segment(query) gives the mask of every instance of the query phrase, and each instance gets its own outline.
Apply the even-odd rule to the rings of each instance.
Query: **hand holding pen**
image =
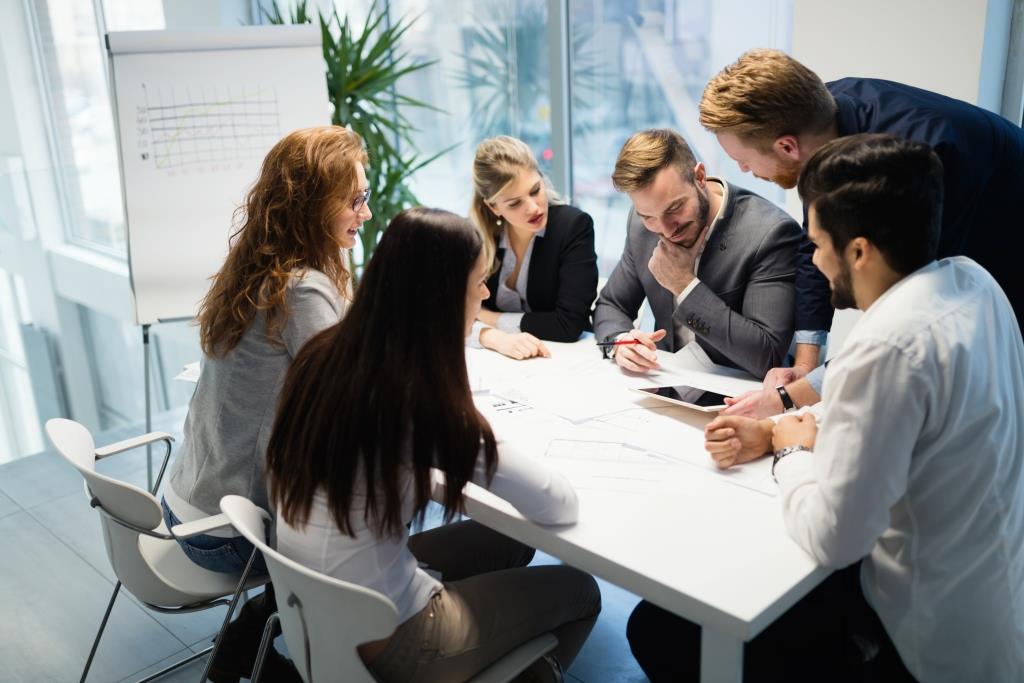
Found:
[[[643,373],[660,367],[657,361],[657,350],[656,343],[665,337],[666,332],[663,328],[651,333],[635,330],[622,334],[618,339],[605,342],[599,342],[599,346],[614,348],[614,358],[617,364],[629,371]]]

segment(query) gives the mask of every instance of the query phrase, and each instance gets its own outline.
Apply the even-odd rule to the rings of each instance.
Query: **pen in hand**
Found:
[[[637,339],[625,339],[621,340],[596,342],[597,347],[606,347],[624,345],[637,344],[642,343]]]

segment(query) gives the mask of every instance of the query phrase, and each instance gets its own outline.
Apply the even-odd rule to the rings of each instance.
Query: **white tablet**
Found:
[[[681,405],[704,412],[715,412],[723,410],[727,407],[724,402],[727,396],[700,388],[684,385],[655,387],[635,388],[633,390],[674,404]]]

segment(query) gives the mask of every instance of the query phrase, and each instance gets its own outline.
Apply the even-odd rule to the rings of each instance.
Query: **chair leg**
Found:
[[[227,612],[220,628],[214,640],[214,645],[203,671],[200,681],[200,683],[206,683],[208,677],[222,642],[223,636],[227,629],[236,606],[243,591],[248,593],[245,589],[245,585],[259,550],[254,548],[246,565],[241,575],[236,589],[228,606]]]
[[[272,646],[274,627],[279,620],[278,612],[274,612],[269,618],[266,624],[254,668],[251,683],[258,683],[261,677],[264,663],[267,653]],[[311,672],[309,674],[311,678]]]
[[[82,674],[80,679],[80,683],[85,683],[87,677],[101,638],[122,584],[120,581],[117,581],[97,633]]]

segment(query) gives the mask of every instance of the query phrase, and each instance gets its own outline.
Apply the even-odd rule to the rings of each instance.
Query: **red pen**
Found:
[[[611,341],[597,342],[596,345],[600,347],[604,347],[624,345],[637,344],[641,343],[640,340],[630,338],[622,340]]]

